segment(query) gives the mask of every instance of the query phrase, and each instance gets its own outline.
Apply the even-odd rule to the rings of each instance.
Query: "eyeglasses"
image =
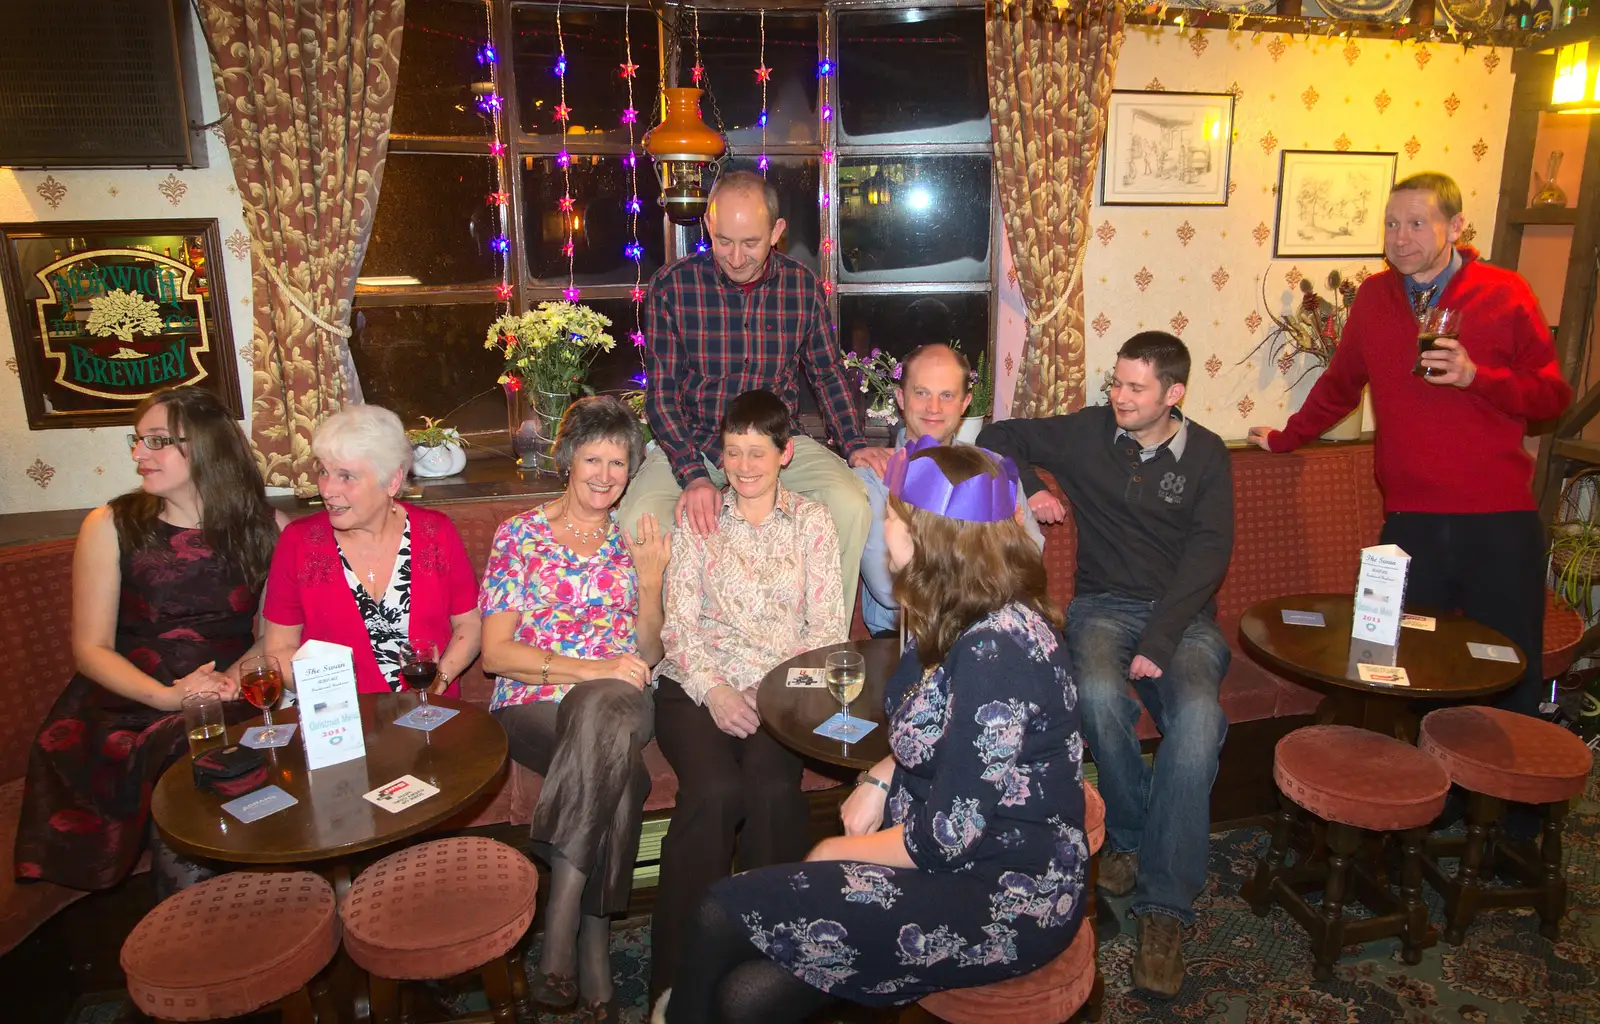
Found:
[[[130,450],[136,448],[141,441],[145,444],[146,448],[151,451],[158,451],[166,447],[187,441],[186,437],[175,437],[164,435],[139,435],[135,433],[128,433],[126,437]]]

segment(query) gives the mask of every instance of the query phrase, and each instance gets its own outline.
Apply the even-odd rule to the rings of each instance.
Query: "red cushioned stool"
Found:
[[[121,949],[120,960],[131,999],[143,1013],[160,1021],[206,1021],[240,1016],[277,1003],[286,1024],[310,1024],[314,1019],[309,986],[315,976],[331,961],[339,946],[339,925],[333,888],[318,875],[307,872],[234,872],[209,879],[163,900],[130,932]]]
[[[1084,896],[1087,901],[1084,916],[1074,940],[1062,954],[1036,971],[989,985],[944,991],[921,998],[917,1006],[938,1019],[953,1024],[1060,1024],[1070,1019],[1081,1010],[1088,1021],[1100,1020],[1104,984],[1096,959],[1095,910],[1096,855],[1104,841],[1104,804],[1095,787],[1084,782],[1086,841],[1092,856]]]
[[[1327,982],[1344,945],[1400,936],[1404,963],[1419,964],[1422,951],[1436,942],[1421,896],[1422,843],[1427,827],[1442,811],[1450,780],[1437,761],[1412,746],[1374,732],[1348,726],[1318,725],[1299,729],[1282,738],[1275,748],[1274,777],[1280,793],[1281,810],[1275,822],[1272,842],[1245,894],[1257,916],[1266,916],[1274,903],[1282,905],[1311,935],[1314,979]],[[1326,823],[1327,857],[1298,855],[1294,866],[1285,866],[1291,837],[1300,821],[1301,808]],[[1379,861],[1354,857],[1366,839],[1381,839],[1384,833],[1399,833],[1401,854],[1401,890],[1398,898]],[[1346,920],[1343,905],[1352,898],[1369,908],[1373,917]],[[1302,894],[1319,889],[1323,894],[1319,908],[1309,905]]]
[[[1458,945],[1479,909],[1528,906],[1539,913],[1541,935],[1555,940],[1568,898],[1562,868],[1561,832],[1570,800],[1582,793],[1592,764],[1591,750],[1571,732],[1543,720],[1494,708],[1473,706],[1439,709],[1424,717],[1418,739],[1421,750],[1438,759],[1454,783],[1468,792],[1466,836],[1433,836],[1425,843],[1423,863],[1427,880],[1447,899],[1446,941]],[[1508,801],[1538,805],[1543,815],[1540,844],[1513,840],[1499,826]],[[1516,885],[1486,888],[1482,881],[1499,873]],[[1439,865],[1438,858],[1460,858],[1453,877]]]
[[[509,970],[507,954],[525,934],[534,916],[537,876],[534,866],[519,851],[493,840],[475,837],[445,839],[419,844],[384,858],[361,873],[348,890],[340,907],[346,949],[353,960],[370,974],[373,1019],[383,1024],[396,1019],[400,981],[446,979],[471,972],[480,975],[496,1023],[512,1024],[517,1012],[532,1013],[522,969]]]

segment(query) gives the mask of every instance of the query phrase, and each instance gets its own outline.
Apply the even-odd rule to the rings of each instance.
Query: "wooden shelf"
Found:
[[[1509,216],[1510,223],[1520,225],[1575,225],[1577,220],[1577,209],[1573,207],[1547,207],[1533,207],[1514,212]]]
[[[1600,442],[1589,441],[1574,439],[1556,440],[1552,446],[1556,455],[1593,464],[1600,464]]]

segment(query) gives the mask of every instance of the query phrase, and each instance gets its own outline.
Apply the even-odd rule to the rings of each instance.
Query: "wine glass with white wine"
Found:
[[[849,707],[851,703],[861,692],[865,679],[864,660],[862,655],[854,651],[840,651],[828,655],[825,664],[825,678],[830,693],[842,705],[842,716],[845,721],[850,721]]]

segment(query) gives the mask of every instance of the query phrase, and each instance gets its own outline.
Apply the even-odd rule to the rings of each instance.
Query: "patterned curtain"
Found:
[[[251,238],[254,323],[251,350],[254,371],[252,438],[267,485],[315,490],[310,443],[315,427],[344,403],[362,400],[348,346],[351,301],[373,220],[386,155],[404,22],[404,0],[203,0],[226,139]]]
[[[1086,377],[1082,266],[1092,233],[1089,217],[1092,190],[1105,132],[1105,118],[1125,28],[1120,0],[1101,0],[1057,5],[1040,0],[991,0],[986,23],[989,93],[999,200],[1028,317],[1028,334],[1012,410],[1018,417],[1038,417],[1074,411],[1084,405]]]

